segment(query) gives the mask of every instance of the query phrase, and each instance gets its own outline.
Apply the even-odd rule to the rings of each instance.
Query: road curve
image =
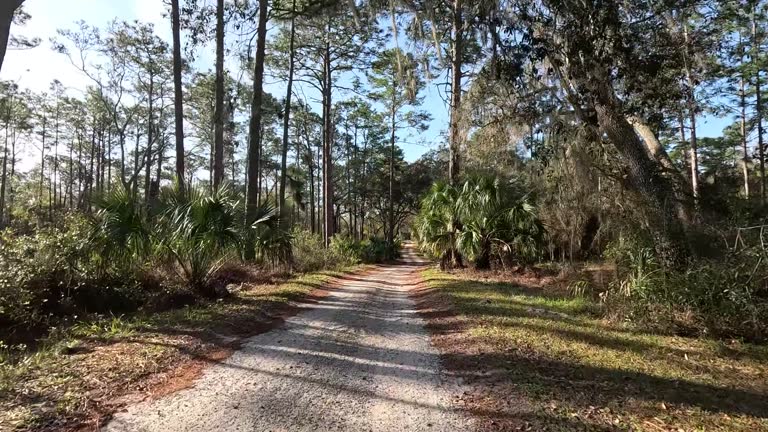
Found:
[[[311,305],[278,328],[250,339],[230,358],[209,368],[192,387],[163,398],[137,404],[116,415],[102,430],[111,432],[138,431],[272,431],[471,431],[471,420],[452,408],[451,401],[458,388],[442,375],[438,353],[430,344],[429,336],[408,292],[420,266],[414,253],[407,247],[403,264],[382,266],[363,276],[347,278],[319,303]]]

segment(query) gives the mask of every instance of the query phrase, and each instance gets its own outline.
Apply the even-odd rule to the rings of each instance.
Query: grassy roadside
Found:
[[[358,269],[338,272],[326,271],[307,274],[278,284],[247,286],[234,296],[218,301],[155,314],[140,314],[127,318],[115,317],[84,323],[52,333],[34,352],[20,355],[7,351],[0,353],[0,430],[62,430],[87,423],[87,430],[96,429],[99,419],[143,393],[164,393],[183,387],[209,362],[225,358],[242,338],[264,331],[295,311],[294,301],[311,299],[310,293],[319,294],[332,278]]]
[[[476,413],[487,430],[575,431],[579,430],[602,431],[768,431],[768,347],[648,334],[600,319],[599,306],[589,301],[548,295],[545,290],[516,287],[508,283],[490,280],[477,280],[477,275],[447,274],[432,269],[422,273],[428,289],[419,294],[423,312],[434,333],[433,342],[442,351],[447,368],[465,379],[472,390],[462,399],[465,408]]]

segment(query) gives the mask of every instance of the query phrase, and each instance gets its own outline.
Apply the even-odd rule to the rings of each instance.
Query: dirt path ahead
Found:
[[[405,264],[384,266],[364,276],[348,278],[319,303],[311,305],[277,329],[252,338],[240,350],[223,362],[209,368],[193,387],[158,400],[141,403],[115,415],[104,431],[292,431],[471,431],[471,420],[452,409],[451,400],[458,390],[441,375],[439,357],[407,291],[417,279],[418,260],[410,249],[406,249]]]

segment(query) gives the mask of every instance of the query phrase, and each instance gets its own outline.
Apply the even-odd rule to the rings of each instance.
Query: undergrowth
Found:
[[[477,274],[463,272],[450,274],[428,269],[423,275],[429,286],[449,301],[466,325],[460,332],[450,332],[442,343],[447,364],[482,387],[483,408],[495,422],[509,421],[522,430],[570,431],[575,430],[615,431],[626,430],[650,431],[685,430],[747,431],[768,430],[768,389],[764,378],[768,372],[768,348],[741,342],[663,335],[645,332],[628,323],[603,319],[600,301],[586,296],[575,297],[541,288],[527,288],[504,282],[478,279]]]
[[[35,430],[46,427],[55,428],[75,424],[99,412],[114,399],[133,390],[149,375],[166,370],[182,361],[205,355],[209,351],[229,347],[231,342],[261,329],[273,313],[292,301],[299,300],[316,288],[320,288],[331,278],[348,270],[313,272],[278,284],[250,285],[228,298],[205,302],[159,313],[145,313],[96,317],[69,326],[54,329],[34,346],[0,344],[0,430]]]

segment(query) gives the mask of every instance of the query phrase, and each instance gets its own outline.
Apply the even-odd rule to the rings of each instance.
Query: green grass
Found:
[[[569,298],[499,282],[480,281],[430,270],[423,275],[428,284],[451,302],[455,310],[468,325],[460,336],[462,340],[453,344],[465,349],[446,352],[451,364],[467,373],[478,367],[486,371],[485,379],[494,383],[488,390],[495,398],[520,399],[534,408],[524,418],[535,430],[759,431],[768,429],[768,347],[732,342],[648,334],[628,326],[601,319],[601,306],[583,298]]]
[[[159,313],[137,314],[129,317],[115,316],[78,323],[67,328],[55,330],[32,351],[0,346],[0,430],[30,430],[74,424],[97,412],[105,411],[104,407],[117,398],[131,391],[151,374],[167,370],[182,361],[202,356],[213,350],[232,347],[232,343],[261,329],[272,313],[284,309],[287,303],[304,298],[315,288],[320,288],[332,278],[349,271],[321,271],[300,276],[281,284],[253,286],[227,299]]]

